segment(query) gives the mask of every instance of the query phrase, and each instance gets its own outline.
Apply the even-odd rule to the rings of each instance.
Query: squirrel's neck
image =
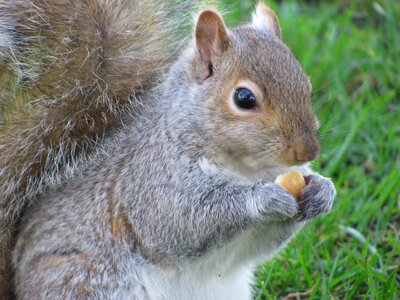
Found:
[[[157,89],[157,97],[159,102],[155,105],[160,109],[160,124],[165,130],[165,132],[174,144],[178,147],[180,152],[184,152],[189,156],[195,158],[203,155],[202,150],[205,145],[204,136],[200,133],[201,129],[199,125],[201,113],[195,102],[196,101],[191,94],[193,88],[190,83],[189,78],[189,61],[184,52],[183,57],[174,64],[163,82]]]

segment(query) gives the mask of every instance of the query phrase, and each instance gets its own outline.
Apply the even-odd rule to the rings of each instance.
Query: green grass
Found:
[[[302,299],[400,299],[400,22],[400,1],[337,1],[298,1],[270,2],[280,19],[284,40],[293,51],[310,77],[314,88],[314,106],[322,125],[321,131],[322,155],[313,165],[320,173],[333,179],[338,192],[333,211],[328,215],[318,217],[283,251],[274,259],[259,268],[255,290],[255,299],[279,299],[296,292],[306,292]],[[254,1],[232,1],[224,0],[221,6],[232,9],[227,14],[228,24],[234,24],[248,19]],[[292,294],[290,299],[301,299]]]

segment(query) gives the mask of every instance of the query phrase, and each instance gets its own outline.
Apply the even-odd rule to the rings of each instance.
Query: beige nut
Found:
[[[281,186],[285,189],[295,197],[298,198],[302,189],[306,186],[306,183],[304,178],[301,172],[296,170],[297,171],[291,171],[280,175],[276,178],[275,183],[279,184]]]

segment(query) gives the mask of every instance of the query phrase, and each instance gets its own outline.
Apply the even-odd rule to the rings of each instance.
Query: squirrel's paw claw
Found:
[[[294,217],[299,214],[299,206],[295,198],[287,191],[277,184],[271,184],[263,187],[262,186],[263,190],[260,199],[258,207],[258,211],[262,216],[274,221],[283,221]]]
[[[303,190],[300,195],[299,199],[300,213],[300,220],[307,220],[312,218],[322,213],[326,213],[331,210],[336,192],[332,181],[326,178],[319,175],[311,175],[305,177],[307,185]]]

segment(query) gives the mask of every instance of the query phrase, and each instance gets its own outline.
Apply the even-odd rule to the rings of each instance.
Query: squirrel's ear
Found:
[[[273,10],[264,4],[260,2],[257,6],[255,11],[252,16],[252,24],[253,26],[261,31],[266,31],[271,33],[275,35],[276,37],[281,38],[281,30],[278,19],[276,15]]]
[[[202,80],[212,76],[215,60],[216,57],[224,52],[229,47],[229,39],[226,27],[220,14],[214,10],[210,9],[202,11],[198,18],[195,31],[195,39],[198,55],[200,59],[201,68],[200,69]]]

